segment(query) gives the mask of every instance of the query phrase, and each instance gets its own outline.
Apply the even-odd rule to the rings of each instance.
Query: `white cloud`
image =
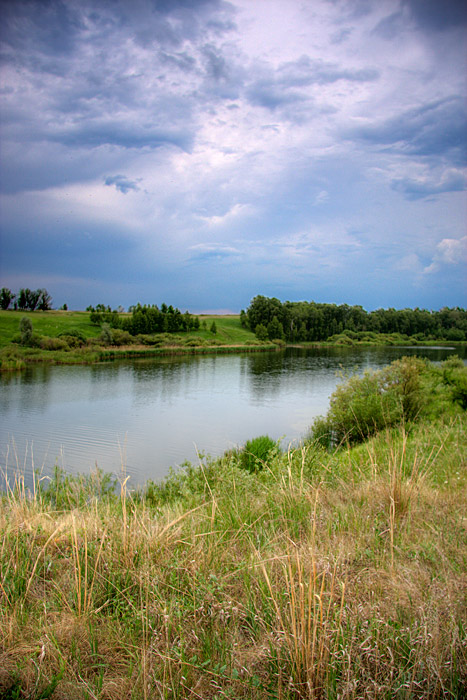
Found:
[[[459,240],[457,239],[445,238],[438,243],[434,257],[430,265],[424,268],[424,273],[429,274],[437,272],[445,265],[463,265],[467,263],[467,236],[465,236]]]

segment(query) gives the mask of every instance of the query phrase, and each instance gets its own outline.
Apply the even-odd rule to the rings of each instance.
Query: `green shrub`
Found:
[[[116,346],[129,345],[136,343],[135,337],[131,335],[128,331],[122,330],[118,328],[114,328],[112,331],[112,344]]]
[[[104,323],[102,326],[101,332],[99,338],[100,341],[105,345],[111,345],[113,342],[113,332],[108,323]]]
[[[64,337],[51,337],[45,336],[40,339],[40,345],[41,349],[49,351],[66,350],[71,349]]]
[[[366,372],[361,376],[353,376],[335,390],[331,397],[330,406],[327,416],[316,419],[311,429],[311,438],[326,447],[334,447],[345,442],[353,443],[358,442],[383,429],[407,421],[412,421],[416,419],[426,401],[426,391],[422,388],[421,375],[426,363],[417,358],[403,358],[376,372]]]
[[[252,473],[253,472],[261,470],[270,453],[277,450],[277,443],[268,436],[264,435],[247,441],[244,446],[240,454],[240,466]]]
[[[33,328],[31,320],[26,316],[22,316],[19,324],[20,340],[21,345],[30,345],[32,340],[33,332]]]
[[[67,338],[71,337],[75,338],[81,342],[83,345],[86,341],[86,336],[80,330],[71,328],[58,334],[59,338],[63,337],[67,337]]]
[[[452,399],[456,402],[460,404],[462,408],[467,409],[467,368],[459,357],[455,356],[450,358],[442,363],[442,371],[444,383],[449,386],[452,394]]]
[[[66,349],[73,349],[82,347],[87,341],[80,339],[82,338],[78,336],[73,334],[63,333],[58,336],[57,340],[63,341],[66,345]]]

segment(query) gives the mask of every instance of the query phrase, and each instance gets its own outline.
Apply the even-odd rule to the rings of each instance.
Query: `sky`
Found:
[[[170,304],[192,312],[240,312],[258,294],[293,301],[358,304],[366,309],[466,307],[467,228],[466,171],[466,54],[467,4],[460,0],[122,0],[3,0],[0,11],[0,285],[13,289],[46,287],[55,305],[82,310],[88,305]]]

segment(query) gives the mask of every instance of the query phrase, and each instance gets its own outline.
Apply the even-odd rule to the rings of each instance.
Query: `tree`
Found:
[[[270,340],[279,339],[283,339],[284,335],[283,326],[275,315],[272,320],[268,323],[267,330],[268,336]]]
[[[21,310],[25,310],[28,306],[28,293],[31,291],[28,289],[21,288],[18,295],[17,302],[18,308]]]
[[[265,325],[260,323],[256,326],[255,331],[256,336],[259,340],[264,341],[268,340],[268,330]]]
[[[46,289],[40,289],[36,291],[39,295],[37,306],[38,310],[45,311],[50,310],[52,305],[52,299],[50,295]]]
[[[26,289],[26,307],[32,311],[34,311],[38,306],[41,294],[41,290],[34,290]]]
[[[15,295],[11,291],[9,288],[3,287],[0,292],[0,308],[3,310],[7,310],[14,299]]]
[[[211,325],[210,328],[210,332],[213,334],[217,334],[217,327],[215,321],[213,320]]]
[[[94,325],[100,325],[102,321],[102,314],[98,312],[94,311],[90,313],[90,322]]]
[[[20,321],[19,325],[19,329],[21,336],[21,345],[28,345],[31,341],[33,333],[33,328],[31,320],[27,317],[23,316]]]

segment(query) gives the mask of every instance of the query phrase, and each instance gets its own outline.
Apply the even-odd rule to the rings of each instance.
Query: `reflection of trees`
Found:
[[[301,392],[304,396],[308,393],[318,393],[333,383],[338,374],[349,375],[362,372],[367,369],[377,369],[405,355],[422,355],[433,361],[440,361],[448,355],[449,350],[432,348],[428,349],[392,347],[333,347],[309,349],[299,348],[288,348],[284,351],[252,354],[242,357],[241,370],[241,377],[247,384],[246,392],[257,402],[273,399],[282,393]]]
[[[168,402],[180,395],[195,390],[200,381],[200,370],[208,365],[214,373],[216,357],[187,356],[183,357],[176,356],[142,360],[135,360],[131,367],[133,382],[134,400],[145,403],[153,401],[155,396],[162,398],[164,402]]]
[[[0,412],[5,413],[13,409],[18,405],[19,412],[24,413],[31,410],[37,411],[45,409],[49,402],[50,392],[50,380],[52,369],[49,365],[38,365],[40,366],[27,367],[20,372],[5,372],[1,373],[0,378],[2,390],[0,392]]]

